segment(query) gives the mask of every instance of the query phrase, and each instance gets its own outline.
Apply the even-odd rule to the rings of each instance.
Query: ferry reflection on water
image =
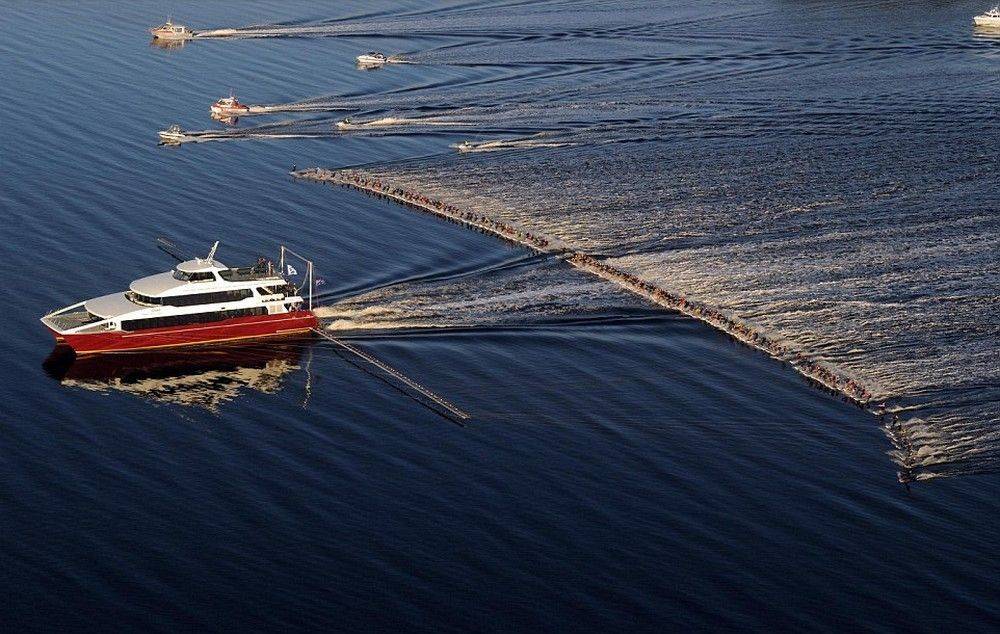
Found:
[[[272,395],[279,391],[288,375],[302,368],[302,356],[316,341],[310,338],[296,338],[264,343],[190,348],[167,351],[126,353],[77,357],[68,346],[57,345],[42,365],[47,374],[65,386],[101,392],[119,391],[157,402],[199,407],[214,411],[249,390]]]

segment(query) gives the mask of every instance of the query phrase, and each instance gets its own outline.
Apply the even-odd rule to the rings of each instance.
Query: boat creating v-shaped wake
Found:
[[[207,257],[181,261],[173,270],[132,281],[128,291],[114,293],[91,299],[54,311],[41,318],[42,323],[53,333],[57,341],[69,345],[78,354],[150,349],[250,339],[307,332],[319,323],[312,310],[312,263],[305,259],[304,283],[299,288],[284,277],[286,255],[298,256],[282,245],[279,269],[262,257],[253,267],[231,268],[214,259],[217,241]],[[298,274],[292,265],[287,265],[288,275]],[[304,298],[300,291],[308,286],[308,297]]]

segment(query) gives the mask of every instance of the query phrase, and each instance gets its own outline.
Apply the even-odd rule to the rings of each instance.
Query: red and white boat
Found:
[[[229,97],[221,98],[210,106],[210,111],[213,115],[230,117],[250,113],[250,107],[239,102],[235,94],[231,93]]]
[[[176,42],[190,40],[195,36],[195,32],[183,25],[173,23],[169,17],[166,22],[160,26],[154,27],[149,30],[155,40],[168,41],[172,41]]]
[[[262,258],[255,266],[243,268],[230,268],[215,260],[217,241],[205,259],[197,258],[180,262],[174,270],[142,278],[132,282],[128,291],[113,293],[74,304],[47,314],[41,320],[59,342],[70,346],[78,354],[86,354],[154,349],[242,340],[303,333],[317,327],[318,321],[312,310],[313,263],[282,246],[279,268]],[[286,256],[300,259],[304,264],[304,283],[298,288],[283,275],[286,271]],[[287,268],[288,275],[298,275],[290,263]],[[308,287],[308,296],[304,298],[300,292]]]

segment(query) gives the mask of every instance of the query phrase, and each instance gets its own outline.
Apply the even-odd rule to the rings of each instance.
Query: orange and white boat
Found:
[[[277,271],[273,263],[262,258],[254,267],[230,268],[214,259],[218,241],[206,257],[180,261],[172,271],[141,278],[132,282],[128,291],[113,293],[74,304],[47,314],[41,320],[59,342],[68,345],[78,354],[86,354],[167,348],[304,333],[316,327],[318,322],[312,310],[313,265],[282,245]],[[286,264],[286,257],[298,258],[304,264],[303,281],[299,287],[284,277],[298,275],[292,264]],[[309,294],[304,298],[301,291],[307,288]]]
[[[159,26],[151,28],[149,30],[154,39],[166,41],[183,41],[192,39],[195,35],[195,32],[183,25],[173,23],[169,17],[166,22]]]
[[[250,112],[250,107],[244,104],[240,103],[234,93],[231,93],[229,97],[221,98],[210,106],[210,111],[213,115],[229,117],[237,116]]]

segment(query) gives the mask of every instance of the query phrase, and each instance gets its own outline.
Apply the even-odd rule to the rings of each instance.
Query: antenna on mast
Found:
[[[216,252],[217,248],[219,245],[219,241],[215,241],[206,259],[210,262],[212,261]]]

